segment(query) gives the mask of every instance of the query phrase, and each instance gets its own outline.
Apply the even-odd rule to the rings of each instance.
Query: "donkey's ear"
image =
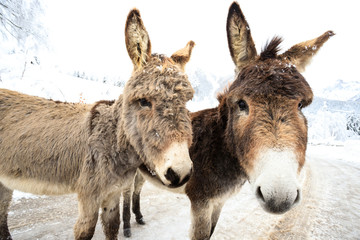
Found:
[[[228,45],[232,59],[236,66],[239,71],[247,64],[255,58],[257,54],[254,42],[252,38],[250,29],[245,17],[242,12],[238,3],[237,2],[233,2],[229,9],[226,28],[227,32]]]
[[[320,36],[314,39],[303,42],[300,43],[295,45],[285,52],[279,56],[279,57],[285,61],[287,61],[295,65],[300,72],[304,72],[305,68],[310,62],[312,58],[327,40],[331,37],[335,35],[335,33],[331,31],[326,32]]]
[[[172,53],[171,59],[180,66],[180,68],[184,71],[185,66],[190,59],[193,47],[195,46],[195,43],[193,41],[189,41],[185,47],[177,51],[173,54]]]
[[[129,55],[134,65],[134,69],[140,68],[144,66],[151,55],[151,44],[149,36],[146,30],[142,20],[138,9],[132,9],[128,15],[125,28],[125,35],[126,47]]]

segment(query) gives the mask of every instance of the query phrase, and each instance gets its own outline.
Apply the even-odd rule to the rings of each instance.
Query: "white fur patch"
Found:
[[[264,198],[269,199],[273,198],[279,201],[284,201],[287,199],[291,199],[295,200],[297,196],[299,187],[298,177],[297,175],[299,164],[294,151],[289,149],[285,150],[267,149],[260,153],[255,165],[253,172],[250,175],[250,182],[255,192],[260,187]]]
[[[291,175],[296,176],[298,167],[299,165],[295,155],[294,151],[290,150],[267,149],[260,153],[259,154],[257,159],[254,165],[255,165],[250,177],[252,183],[256,179],[261,175],[265,174],[270,176],[275,175],[282,178],[286,175]]]

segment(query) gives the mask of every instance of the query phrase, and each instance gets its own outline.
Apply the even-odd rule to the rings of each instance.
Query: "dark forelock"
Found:
[[[280,45],[282,42],[284,40],[280,37],[278,36],[273,37],[270,42],[267,42],[260,55],[260,60],[264,60],[274,58],[276,58],[277,55],[280,50],[281,50]]]

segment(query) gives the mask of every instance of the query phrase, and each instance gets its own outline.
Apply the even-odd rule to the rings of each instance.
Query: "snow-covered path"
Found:
[[[316,146],[312,146],[308,154],[307,163],[303,172],[303,198],[301,204],[284,215],[272,215],[264,212],[257,203],[248,183],[244,186],[240,193],[228,200],[224,207],[212,239],[216,240],[239,239],[360,239],[360,161],[349,161],[339,158],[339,154],[335,154],[336,147],[323,148]],[[9,224],[14,240],[37,239],[73,239],[72,228],[76,220],[77,212],[76,195],[71,195],[56,197],[24,198],[14,199],[9,214]],[[190,224],[190,203],[186,196],[165,191],[145,183],[142,194],[142,211],[147,222],[145,226],[138,226],[132,218],[132,239],[182,240],[188,238],[188,231]],[[104,239],[101,227],[98,223],[94,239]],[[125,239],[120,232],[119,239]]]

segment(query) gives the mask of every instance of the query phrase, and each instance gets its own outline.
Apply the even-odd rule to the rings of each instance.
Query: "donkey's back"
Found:
[[[86,130],[86,115],[90,106],[82,104],[64,103],[27,95],[0,88],[0,182],[12,189],[18,189],[23,191],[41,194],[60,194],[74,191],[74,185],[78,177],[82,159],[84,159],[86,140],[88,134]]]

